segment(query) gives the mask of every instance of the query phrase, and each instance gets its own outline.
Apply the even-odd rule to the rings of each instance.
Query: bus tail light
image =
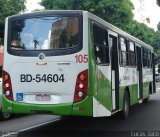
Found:
[[[13,95],[11,82],[10,75],[5,71],[3,71],[3,85],[4,93],[7,99],[12,100],[13,100]]]
[[[88,69],[81,72],[78,74],[75,88],[74,97],[74,102],[78,102],[84,99],[88,94],[88,70]]]

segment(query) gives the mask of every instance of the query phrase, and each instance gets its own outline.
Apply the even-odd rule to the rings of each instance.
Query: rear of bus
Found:
[[[88,94],[88,59],[87,36],[83,35],[86,28],[83,25],[84,19],[82,11],[46,11],[44,12],[40,12],[18,15],[9,17],[6,19],[5,34],[4,64],[3,71],[3,112],[12,113],[47,113],[59,115],[77,115],[92,116],[92,98]]]

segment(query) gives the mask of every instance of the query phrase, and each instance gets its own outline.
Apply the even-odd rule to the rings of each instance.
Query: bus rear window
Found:
[[[10,45],[10,49],[15,50],[45,50],[64,49],[73,48],[78,46],[79,24],[78,17],[57,17],[53,16],[55,17],[39,17],[24,19],[13,20],[11,23]]]

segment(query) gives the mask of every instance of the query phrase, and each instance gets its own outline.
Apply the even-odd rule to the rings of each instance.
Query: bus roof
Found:
[[[115,26],[109,23],[95,15],[89,12],[85,13],[88,14],[88,17],[94,20],[98,23],[104,26],[120,35],[122,35],[122,36],[127,38],[131,40],[132,41],[134,41],[137,45],[138,46],[142,45],[142,46],[147,48],[151,50],[152,51],[153,51],[153,47],[150,45],[146,43],[131,35],[127,33]]]

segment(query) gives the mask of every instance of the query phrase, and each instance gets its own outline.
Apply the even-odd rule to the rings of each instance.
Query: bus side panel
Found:
[[[123,92],[127,89],[125,88],[128,87],[130,96],[130,105],[136,104],[138,101],[138,84],[132,84],[134,85],[123,86],[119,88],[119,94],[120,92],[119,97],[119,109],[123,109],[123,105],[124,93],[126,92]]]
[[[150,82],[144,82],[143,85],[143,99],[147,98],[149,95],[149,86]]]
[[[152,67],[153,74],[152,78],[153,76],[153,83],[152,86],[153,84],[152,90],[153,88],[152,94],[155,93],[156,93],[156,88],[155,75],[155,56],[153,52],[152,55],[152,65],[153,69]]]
[[[89,93],[93,93],[90,95],[92,95],[94,100],[93,103],[93,115],[94,117],[101,116],[108,116],[109,113],[109,116],[112,108],[111,95],[111,76],[109,80],[108,77],[108,75],[112,75],[109,73],[111,72],[110,67],[111,66],[100,66],[96,65],[96,61],[94,45],[93,25],[92,20],[89,20],[89,35],[88,33],[89,39],[89,50],[88,48],[89,56]]]
[[[138,101],[138,84],[134,84],[129,86],[130,96],[130,105],[136,104]]]
[[[112,78],[108,76],[112,76],[109,74],[111,71],[110,66],[98,66],[98,73],[97,78],[98,76],[97,85],[98,91],[96,92],[98,92],[96,97],[98,101],[110,111],[112,111],[112,105],[111,98],[112,100],[111,89],[111,80],[108,80]],[[107,78],[106,76],[107,74]]]
[[[119,109],[123,109],[123,101],[124,95],[125,91],[124,93],[126,87],[124,86],[122,87],[121,85],[119,88]]]
[[[149,95],[149,86],[151,82],[152,84],[153,79],[152,74],[153,76],[152,70],[147,68],[145,68],[147,69],[143,68],[143,99],[147,98]]]
[[[92,73],[93,75],[93,69],[89,67],[90,61],[91,61],[90,58],[90,51],[88,50],[89,48],[88,44],[90,43],[88,39],[88,25],[85,24],[88,24],[88,16],[87,14],[83,14],[83,49],[84,49],[86,53],[84,54],[88,55],[88,62],[86,63],[88,70],[88,96],[83,100],[79,102],[73,103],[72,114],[73,115],[90,116],[94,115],[93,114],[93,100],[92,95],[93,97],[93,91],[94,85],[92,85],[92,83],[94,80]],[[79,64],[81,65],[83,64]],[[78,66],[80,67],[82,66]],[[92,64],[93,66],[93,63]],[[94,69],[94,66],[93,67]]]
[[[120,67],[119,71],[121,72],[119,72],[120,76],[120,81],[119,96],[119,109],[122,109],[123,107],[123,102],[125,90],[129,90],[130,98],[130,105],[132,105],[136,103],[137,103],[138,97],[138,85],[136,72],[136,68],[124,67]]]
[[[94,51],[93,44],[93,35],[92,20],[88,20],[88,66],[89,64],[88,69],[88,75],[89,79],[88,84],[89,85],[88,88],[88,94],[89,92],[92,97],[92,99],[93,99],[97,91],[97,80],[96,76],[97,74],[97,70],[96,65],[94,59],[95,61],[95,55],[93,51]],[[93,114],[93,117],[95,112],[97,116],[97,104],[92,103],[93,112],[92,116]]]

